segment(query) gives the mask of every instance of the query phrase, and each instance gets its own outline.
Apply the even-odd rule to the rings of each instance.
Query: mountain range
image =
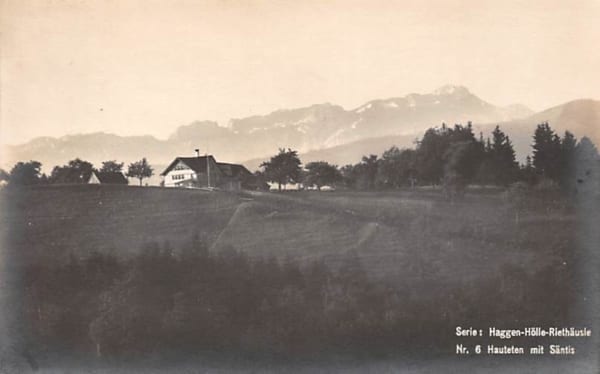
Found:
[[[536,113],[520,104],[504,107],[496,106],[481,99],[464,87],[447,85],[425,95],[413,93],[402,97],[374,100],[350,110],[328,103],[301,108],[279,110],[268,114],[230,120],[227,126],[220,126],[214,121],[198,121],[176,128],[170,137],[164,140],[149,136],[120,136],[101,132],[57,137],[40,137],[23,144],[2,147],[1,166],[9,169],[16,161],[39,160],[47,173],[55,165],[61,165],[76,157],[87,160],[99,166],[102,161],[114,159],[128,163],[145,157],[159,170],[177,156],[193,155],[196,148],[202,153],[212,153],[219,161],[242,162],[251,170],[256,169],[260,163],[283,147],[298,150],[304,162],[324,160],[340,165],[358,162],[364,154],[380,154],[390,146],[413,147],[416,139],[422,136],[428,127],[472,121],[475,131],[486,136],[498,124],[511,137],[520,161],[529,153],[531,140],[536,124],[547,120],[558,133],[568,129],[578,137],[586,135],[598,144],[600,140],[600,100],[576,100]]]

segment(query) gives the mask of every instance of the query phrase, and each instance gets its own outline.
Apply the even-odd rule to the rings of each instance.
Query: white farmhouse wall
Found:
[[[183,163],[179,162],[171,171],[164,176],[164,187],[175,187],[183,182],[197,179],[197,175],[193,170]]]
[[[286,184],[282,184],[281,189],[284,190],[300,190],[304,189],[304,187],[302,183],[290,183]],[[274,191],[278,190],[279,186],[277,183],[271,182],[267,182],[269,186],[269,190]]]
[[[95,173],[96,172],[92,172],[88,182],[88,184],[100,184],[100,182]]]

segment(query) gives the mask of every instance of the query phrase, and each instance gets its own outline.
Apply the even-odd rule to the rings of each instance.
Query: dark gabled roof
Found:
[[[181,161],[197,173],[205,173],[207,164],[207,157],[213,160],[211,162],[217,163],[212,156],[201,156],[199,157],[177,157],[160,175],[164,176]]]
[[[120,172],[95,172],[96,177],[97,177],[101,184],[128,184],[128,181],[126,177]]]
[[[244,177],[251,176],[252,174],[249,170],[242,165],[238,164],[222,163],[217,163],[217,164],[223,173],[228,176],[235,177]]]

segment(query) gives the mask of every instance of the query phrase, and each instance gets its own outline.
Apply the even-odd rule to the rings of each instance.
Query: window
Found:
[[[189,167],[181,162],[179,162],[174,168],[174,170],[185,170],[189,169]]]

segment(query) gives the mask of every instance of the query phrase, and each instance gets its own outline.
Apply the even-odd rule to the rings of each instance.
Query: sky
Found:
[[[226,126],[228,119],[264,114],[275,110],[328,102],[352,109],[370,100],[430,92],[445,84],[464,85],[481,98],[496,105],[522,103],[537,111],[578,98],[600,98],[600,1],[505,1],[466,0],[462,1],[363,1],[307,0],[303,1],[51,0],[0,0],[0,144],[19,144],[39,136],[55,136],[102,131],[123,135],[152,135],[165,139],[179,126],[198,120],[215,120]]]

